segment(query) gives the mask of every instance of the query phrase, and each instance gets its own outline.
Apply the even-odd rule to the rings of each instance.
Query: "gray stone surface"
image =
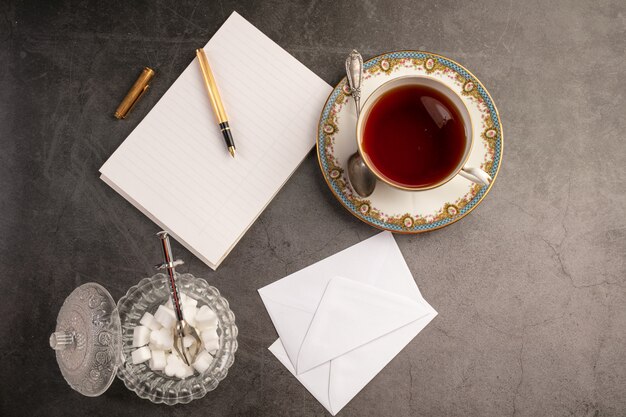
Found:
[[[85,398],[72,391],[63,381],[47,341],[61,303],[76,285],[90,281],[102,283],[117,298],[151,271],[160,254],[154,237],[157,227],[97,178],[97,170],[156,102],[232,10],[236,10],[332,85],[341,79],[344,55],[355,46],[367,57],[390,49],[421,48],[450,56],[470,68],[488,87],[502,114],[506,143],[502,168],[492,192],[470,216],[448,228],[420,236],[396,236],[424,297],[439,311],[439,316],[342,411],[340,416],[626,416],[626,152],[624,136],[626,5],[623,0],[517,2],[501,1],[380,2],[376,1],[281,2],[187,1],[167,2],[78,1],[0,2],[0,255],[2,294],[0,329],[0,416],[208,415],[213,416],[325,416],[325,410],[266,349],[277,336],[255,290],[376,233],[354,218],[334,200],[319,172],[313,152],[215,273],[177,244],[173,247],[187,262],[185,269],[219,286],[238,316],[240,349],[229,377],[210,395],[191,404],[170,408],[139,399],[118,380],[101,398]],[[156,67],[158,78],[130,119],[116,122],[110,115],[143,65]]]

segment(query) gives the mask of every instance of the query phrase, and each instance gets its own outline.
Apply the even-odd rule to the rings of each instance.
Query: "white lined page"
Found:
[[[236,159],[230,156],[210,105],[197,59],[193,60],[149,113],[100,169],[102,179],[207,264],[215,269],[243,235],[294,171],[314,144],[319,113],[332,88],[234,11],[204,48],[221,93],[237,149]]]

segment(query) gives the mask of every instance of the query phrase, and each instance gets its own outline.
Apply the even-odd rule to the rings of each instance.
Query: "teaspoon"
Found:
[[[376,185],[376,178],[367,166],[358,151],[349,157],[347,170],[349,180],[355,192],[362,197],[367,197],[373,193]],[[351,93],[355,104],[357,119],[358,120],[360,113],[360,104],[361,82],[363,74],[363,58],[357,50],[353,50],[347,58],[345,63],[347,78]]]

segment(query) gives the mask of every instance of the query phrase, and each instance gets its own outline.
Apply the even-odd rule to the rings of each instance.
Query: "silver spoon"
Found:
[[[183,316],[179,295],[175,280],[175,266],[182,264],[180,260],[173,261],[173,259],[168,232],[162,231],[156,234],[161,240],[164,259],[164,263],[155,267],[158,269],[166,269],[168,273],[171,297],[177,320],[177,324],[174,333],[174,342],[173,346],[178,354],[188,366],[194,362],[195,358],[199,352],[202,342],[195,328],[186,323]],[[183,338],[190,334],[196,342],[191,349],[184,347]]]
[[[348,178],[355,192],[362,197],[367,197],[373,193],[376,185],[376,178],[364,162],[358,151],[351,155],[348,161]],[[351,91],[351,95],[354,99],[357,117],[357,121],[360,114],[360,102],[361,84],[363,73],[363,58],[357,50],[352,50],[346,60],[345,64],[348,83]]]

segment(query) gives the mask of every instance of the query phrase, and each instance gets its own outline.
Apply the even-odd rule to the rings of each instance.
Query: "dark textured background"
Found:
[[[325,416],[325,410],[266,349],[277,336],[255,290],[376,233],[349,214],[333,198],[320,175],[313,152],[215,273],[175,243],[174,251],[187,261],[185,269],[210,281],[230,300],[240,328],[238,357],[227,379],[204,399],[171,408],[141,400],[118,380],[99,398],[84,398],[65,385],[47,341],[60,305],[75,286],[92,280],[105,285],[117,299],[141,278],[153,274],[151,266],[160,259],[155,225],[98,179],[98,169],[137,124],[234,9],[332,85],[341,79],[344,56],[355,46],[366,58],[384,51],[407,48],[427,50],[447,55],[469,67],[489,89],[502,115],[506,143],[502,168],[491,194],[471,215],[450,227],[420,236],[397,236],[397,240],[426,299],[439,311],[439,316],[342,411],[340,416],[626,416],[626,186],[625,113],[626,3],[622,0],[576,1],[404,1],[253,2],[195,1],[52,1],[0,3],[0,256],[2,292],[0,331],[0,415],[5,416],[163,415],[250,416]],[[112,113],[141,68],[148,64],[159,72],[152,89],[127,121],[114,120]]]

